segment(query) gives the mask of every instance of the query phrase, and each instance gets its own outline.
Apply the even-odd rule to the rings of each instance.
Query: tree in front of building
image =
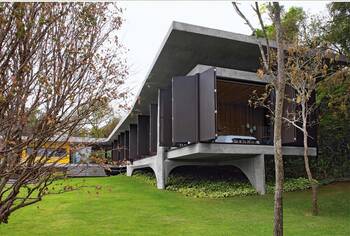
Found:
[[[113,99],[117,99],[125,95],[119,90],[127,74],[127,70],[123,55],[124,51],[116,35],[122,24],[121,11],[115,4],[107,3],[0,3],[0,189],[0,223],[7,223],[11,214],[21,208],[39,202],[47,192],[49,186],[55,178],[55,170],[59,159],[53,159],[54,151],[42,151],[43,146],[48,150],[57,150],[72,134],[78,127],[83,127],[88,123],[88,119],[98,108],[107,104]],[[31,152],[25,152],[26,148],[30,148]]]

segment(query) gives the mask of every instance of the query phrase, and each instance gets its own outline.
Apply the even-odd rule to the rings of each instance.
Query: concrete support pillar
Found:
[[[165,147],[158,146],[157,151],[157,157],[156,155],[154,170],[157,182],[157,188],[160,189],[165,189],[167,178],[167,176],[165,172],[165,160],[166,156]]]
[[[127,173],[127,176],[130,176],[128,177],[132,176],[133,171],[133,167],[129,165],[128,164],[126,169],[127,169],[126,175]]]
[[[167,175],[165,175],[165,161],[167,157],[166,156],[166,147],[162,146],[161,147],[161,142],[160,140],[161,134],[160,135],[161,130],[161,113],[162,115],[161,109],[161,105],[163,102],[161,99],[161,94],[159,89],[158,93],[158,97],[157,116],[157,145],[157,153],[156,158],[154,163],[154,167],[153,169],[155,173],[157,184],[157,188],[160,189],[165,189],[167,179]]]
[[[265,171],[264,154],[259,154],[254,157],[237,160],[232,162],[232,166],[233,165],[239,168],[240,168],[247,177],[257,192],[263,195],[266,193],[266,186]]]

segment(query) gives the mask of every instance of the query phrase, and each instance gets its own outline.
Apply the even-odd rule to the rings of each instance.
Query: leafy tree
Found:
[[[302,23],[304,22],[306,18],[306,14],[302,8],[300,7],[290,7],[287,12],[283,13],[282,11],[281,20],[281,24],[284,29],[286,29],[283,33],[283,39],[287,42],[292,42],[296,40],[298,36]],[[268,38],[271,39],[275,39],[276,37],[276,31],[275,26],[276,25],[272,24],[271,25],[267,25],[264,27]],[[262,29],[256,29],[256,36],[262,38],[264,37],[264,33]]]
[[[120,119],[116,117],[110,117],[103,126],[96,126],[91,128],[89,134],[91,137],[100,138],[105,138],[109,136],[113,130],[117,125],[119,123]]]
[[[329,42],[333,43],[334,47],[338,50],[338,52],[344,55],[350,56],[350,2],[333,2],[328,5],[329,12],[331,17],[328,28],[328,32],[326,32],[326,38]]]
[[[262,19],[260,9],[258,3],[256,2],[253,8],[257,14],[263,33],[265,39],[266,53],[261,42],[256,35],[256,28],[252,26],[252,25],[248,19],[241,11],[236,3],[232,2],[233,5],[237,13],[246,23],[251,29],[253,34],[257,37],[256,41],[259,47],[263,63],[263,69],[261,70],[261,74],[266,74],[272,78],[272,84],[275,94],[273,117],[274,127],[274,150],[275,172],[275,182],[274,205],[274,229],[273,231],[275,236],[283,236],[283,195],[284,173],[282,147],[282,117],[284,109],[284,102],[286,83],[285,56],[285,30],[282,25],[282,18],[281,20],[282,8],[278,2],[269,3],[267,6],[269,14],[274,26],[276,33],[275,32],[276,49],[270,50],[269,39],[265,30],[264,23]],[[272,62],[276,62],[273,67]],[[277,60],[273,60],[274,56]]]
[[[101,106],[92,113],[88,119],[88,128],[87,126],[88,131],[87,135],[92,137],[99,138],[103,138],[108,136],[117,124],[119,120],[120,119],[116,118],[114,112],[112,108],[109,104],[104,104]]]
[[[319,159],[316,164],[318,168],[319,175],[324,178],[350,176],[350,159],[349,161],[350,152],[350,74],[348,70],[344,69],[334,76],[325,78],[317,84],[317,102],[319,109]],[[341,54],[346,55],[349,59],[350,55],[350,2],[331,2],[328,6],[330,18],[326,20],[316,22],[319,37],[321,41],[326,41],[330,44],[330,48]]]

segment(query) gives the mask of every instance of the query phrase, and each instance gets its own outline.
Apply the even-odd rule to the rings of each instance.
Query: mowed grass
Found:
[[[123,176],[101,178],[70,179],[67,183],[73,185],[77,184],[88,186],[75,191],[50,195],[38,204],[21,209],[10,218],[10,223],[6,225],[0,225],[0,236],[13,235],[27,236],[32,235],[128,235],[267,235],[272,235],[273,209],[273,195],[240,197],[236,197],[225,199],[201,199],[186,197],[182,194],[166,191],[160,191],[139,179]],[[350,183],[346,182],[320,187],[320,216],[315,217],[310,215],[310,191],[286,193],[284,201],[284,215],[285,235],[306,235],[310,236],[333,235],[350,235]]]

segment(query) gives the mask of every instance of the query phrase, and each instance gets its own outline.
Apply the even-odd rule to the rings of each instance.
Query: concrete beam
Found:
[[[147,168],[152,168],[153,171],[155,171],[155,160],[157,156],[155,156],[157,155],[146,158],[134,161],[132,165],[127,165],[127,176],[132,176],[134,170],[138,169]]]
[[[218,77],[222,77],[226,79],[238,80],[239,81],[250,82],[266,84],[271,82],[271,78],[267,76],[266,76],[262,79],[257,76],[257,73],[239,70],[232,69],[228,68],[217,67],[209,65],[203,65],[199,64],[196,66],[187,74],[188,76],[203,72],[211,68],[215,67],[216,69],[216,76]]]
[[[234,157],[239,158],[262,154],[267,155],[274,155],[274,147],[267,145],[254,145],[230,144],[208,143],[196,143],[198,144],[189,145],[184,147],[178,148],[174,148],[168,151],[167,155],[168,159],[186,159],[188,160],[209,158],[214,160],[221,157],[225,158],[229,155],[230,158]],[[282,148],[283,155],[288,156],[302,156],[304,148],[302,147],[297,147],[287,146]],[[309,156],[317,156],[317,148],[309,148],[308,153]]]

